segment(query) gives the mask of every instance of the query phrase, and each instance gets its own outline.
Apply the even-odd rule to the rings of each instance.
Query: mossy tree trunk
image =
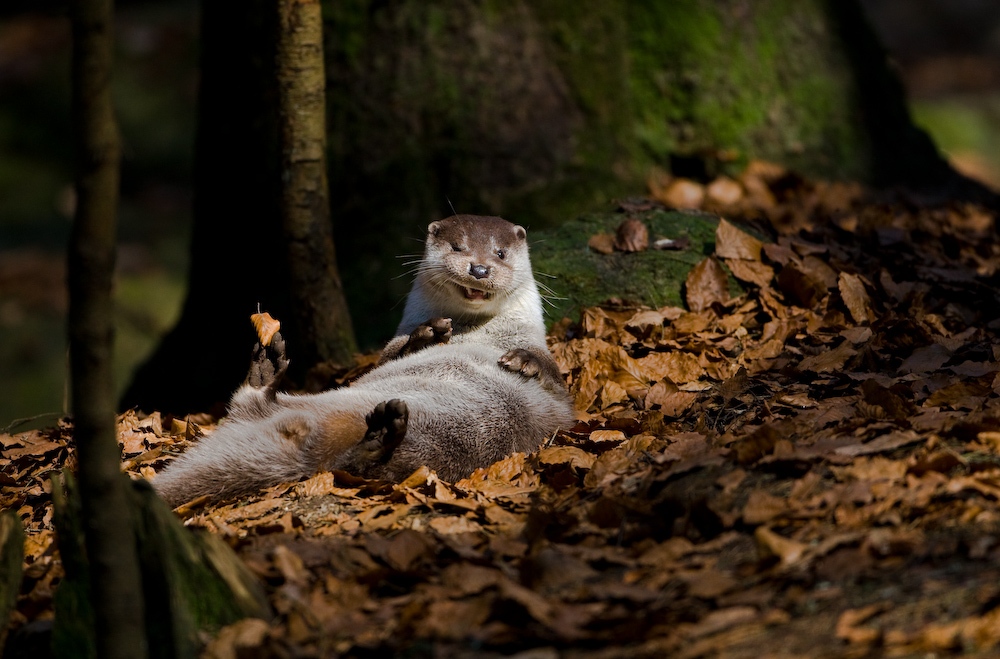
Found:
[[[408,282],[393,254],[417,252],[411,241],[430,220],[451,213],[446,198],[461,212],[498,214],[535,229],[602,207],[612,197],[643,193],[650,169],[659,167],[697,178],[738,170],[752,157],[775,161],[809,175],[865,181],[881,185],[943,183],[950,171],[928,138],[911,123],[902,90],[856,0],[677,0],[672,2],[586,1],[405,0],[393,3],[347,0],[331,4],[327,20],[332,192],[345,271],[359,274],[347,286],[358,330],[388,334],[399,314],[386,314],[406,292]]]
[[[89,563],[90,595],[98,657],[128,659],[146,656],[141,581],[128,496],[120,469],[121,458],[116,436],[114,391],[111,366],[113,342],[112,278],[115,258],[116,219],[119,182],[120,143],[113,111],[110,85],[112,64],[112,0],[75,0],[71,4],[73,36],[72,82],[77,164],[76,184],[77,204],[68,256],[70,377],[75,441],[79,463],[84,536]]]
[[[953,175],[928,138],[911,123],[900,87],[856,0],[677,0],[673,2],[478,0],[344,0],[324,3],[331,214],[348,300],[362,345],[375,346],[395,328],[409,283],[398,255],[420,253],[419,242],[429,221],[457,212],[499,214],[534,229],[567,220],[616,196],[643,193],[650,168],[659,167],[698,177],[737,169],[751,157],[776,161],[807,174],[888,184],[940,185]],[[243,364],[220,354],[246,355],[232,323],[203,323],[204,310],[263,302],[280,318],[290,292],[247,271],[247,261],[276,235],[261,218],[274,211],[277,192],[268,182],[276,162],[265,146],[273,137],[274,92],[260,82],[269,62],[266,22],[273,20],[259,0],[248,5],[219,0],[204,3],[202,118],[191,291],[183,318],[154,363],[168,398],[144,398],[143,404],[165,404],[174,390],[195,401],[189,382],[162,380],[165,367],[196,347],[206,363],[226,374],[227,386],[210,376],[195,384],[223,398],[242,375]],[[155,372],[146,369],[138,377],[151,381]]]
[[[125,655],[131,657],[148,656],[152,659],[184,659],[197,656],[206,634],[245,617],[269,619],[271,614],[262,586],[232,550],[219,538],[203,530],[189,530],[144,481],[130,481],[126,475],[118,474],[135,519],[130,531],[138,551],[142,588],[141,611],[145,612],[144,652]],[[65,574],[54,596],[55,622],[52,632],[52,652],[54,656],[102,659],[107,656],[101,648],[103,630],[95,628],[93,599],[99,588],[88,569],[89,549],[85,551],[83,541],[85,520],[81,512],[79,488],[69,472],[52,479],[53,517],[58,533],[58,547]]]

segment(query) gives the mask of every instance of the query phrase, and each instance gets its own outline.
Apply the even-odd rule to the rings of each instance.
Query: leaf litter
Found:
[[[396,485],[331,471],[220,506],[193,501],[177,509],[187,526],[208,529],[226,540],[268,587],[275,620],[244,620],[219,631],[205,649],[205,657],[237,657],[250,650],[274,656],[365,656],[407,652],[411,656],[680,657],[989,655],[1000,650],[1000,310],[996,294],[1000,254],[992,211],[969,204],[922,205],[908,199],[875,196],[857,186],[807,181],[768,164],[753,163],[739,180],[721,179],[700,190],[689,180],[651,186],[656,200],[674,199],[721,215],[715,248],[686,278],[686,308],[647,308],[618,299],[556,324],[549,343],[577,404],[578,421],[532,454],[516,454],[452,484],[423,468]],[[2,505],[18,512],[27,530],[25,574],[11,629],[52,616],[51,598],[62,574],[53,538],[48,480],[61,466],[75,466],[69,423],[51,429],[2,436]],[[211,433],[216,420],[205,416],[181,419],[127,412],[118,419],[124,467],[132,477],[150,477],[185,447]],[[648,241],[638,223],[652,203],[622,207],[630,223],[616,237],[598,241],[612,249],[645,249]],[[740,280],[745,292],[730,298],[728,277]]]

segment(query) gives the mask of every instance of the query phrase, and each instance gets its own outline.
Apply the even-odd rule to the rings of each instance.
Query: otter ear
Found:
[[[514,225],[514,229],[517,240],[524,240],[526,236],[526,230],[519,225]]]
[[[435,221],[428,225],[428,235],[430,236],[437,237],[440,232],[440,222]]]

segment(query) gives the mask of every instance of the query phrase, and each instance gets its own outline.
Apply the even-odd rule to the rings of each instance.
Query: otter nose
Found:
[[[471,265],[469,270],[472,275],[477,279],[481,279],[485,278],[489,276],[489,267],[481,264],[474,264],[476,265]]]

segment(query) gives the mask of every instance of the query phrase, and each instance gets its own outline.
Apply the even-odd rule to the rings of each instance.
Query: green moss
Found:
[[[718,217],[700,213],[653,211],[633,216],[647,224],[651,240],[663,237],[674,239],[685,237],[690,240],[689,248],[679,251],[650,251],[604,255],[592,251],[587,245],[589,238],[599,233],[613,233],[626,216],[619,213],[597,213],[585,215],[555,229],[531,233],[531,257],[537,280],[552,290],[546,315],[550,323],[566,317],[576,320],[580,307],[596,305],[612,297],[623,298],[654,307],[683,306],[682,286],[690,270],[708,255],[714,253]],[[736,295],[741,291],[734,278],[730,278],[731,294]]]
[[[870,164],[867,141],[853,111],[851,70],[831,29],[824,3],[777,0],[755,3],[753,9],[742,12],[723,3],[711,4],[690,1],[630,7],[629,78],[636,139],[651,160],[663,163],[671,154],[704,156],[711,172],[725,164],[714,160],[718,151],[775,160],[809,173],[832,176],[866,178]]]

